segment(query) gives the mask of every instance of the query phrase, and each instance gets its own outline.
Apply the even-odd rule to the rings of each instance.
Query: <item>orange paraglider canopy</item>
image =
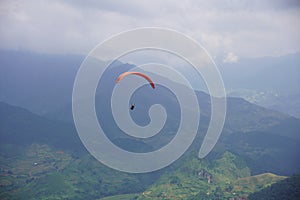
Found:
[[[147,79],[153,89],[155,89],[155,87],[154,83],[151,79],[151,78],[146,75],[139,72],[136,72],[133,71],[129,72],[125,72],[123,73],[117,78],[116,83],[118,83],[125,77],[132,74],[140,76],[146,79],[146,81]]]

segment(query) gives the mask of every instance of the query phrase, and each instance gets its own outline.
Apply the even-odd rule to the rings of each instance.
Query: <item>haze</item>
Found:
[[[238,62],[240,57],[251,57],[276,56],[300,52],[300,29],[298,24],[300,17],[300,3],[296,0],[265,0],[243,1],[227,0],[221,2],[215,0],[211,1],[198,1],[194,0],[176,1],[164,1],[152,0],[151,2],[143,0],[121,1],[114,0],[110,1],[100,0],[95,0],[87,2],[78,0],[73,1],[43,0],[38,1],[32,0],[25,1],[9,0],[2,0],[0,4],[0,49],[25,50],[43,53],[64,54],[86,54],[99,43],[115,34],[130,29],[146,26],[152,26],[173,29],[184,33],[192,37],[205,46],[212,56],[227,62]]]

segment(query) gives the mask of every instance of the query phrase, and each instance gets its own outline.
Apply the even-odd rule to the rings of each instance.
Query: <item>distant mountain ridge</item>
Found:
[[[0,101],[7,102],[7,103],[25,108],[37,114],[44,114],[60,108],[69,102],[72,94],[73,83],[77,72],[84,57],[79,55],[52,55],[38,54],[29,52],[9,51],[0,51]]]
[[[42,115],[55,112],[66,106],[71,99],[73,84],[77,71],[83,61],[85,56],[81,55],[48,55],[17,51],[2,51],[0,53],[0,101],[5,102],[25,108],[35,113]],[[299,110],[299,89],[300,81],[298,76],[300,69],[300,58],[299,54],[295,54],[278,57],[268,57],[262,58],[242,59],[237,63],[227,63],[217,62],[220,71],[227,89],[232,96],[244,97],[254,103],[287,113],[295,113],[294,116],[300,116],[296,114]],[[262,92],[267,93],[257,99],[250,100]],[[249,93],[243,94],[242,90],[248,90],[255,93],[249,95]],[[268,92],[273,92],[275,95],[267,95]],[[282,96],[275,96],[279,91]],[[298,96],[294,91],[298,92]],[[268,99],[264,100],[265,96]]]
[[[238,62],[234,63],[227,63],[217,62],[220,71],[223,77],[225,84],[228,89],[247,89],[259,91],[263,91],[268,90],[280,92],[299,91],[299,87],[300,79],[298,75],[300,71],[300,53],[296,53],[287,55],[275,57],[247,58],[241,58]]]
[[[75,127],[71,124],[66,123],[54,120],[50,120],[44,117],[39,116],[25,109],[7,104],[7,103],[0,102],[0,145],[11,144],[19,146],[27,146],[35,143],[48,144],[57,147],[69,150],[79,150],[84,148],[76,132]]]
[[[252,104],[242,99],[234,98],[228,98],[228,112],[224,130],[218,143],[214,151],[224,151],[224,148],[232,151],[240,155],[248,157],[248,161],[255,173],[256,174],[271,170],[271,172],[286,175],[298,171],[300,164],[297,159],[299,139],[299,120],[279,113],[268,110]],[[42,117],[20,108],[1,103],[0,115],[1,119],[1,127],[0,135],[2,143],[15,142],[20,142],[29,144],[33,142],[64,146],[67,148],[84,148],[77,135],[74,125],[71,123],[52,120]],[[176,116],[174,116],[165,130],[165,134],[156,139],[144,140],[121,136],[116,126],[106,120],[106,127],[113,142],[125,149],[138,152],[142,151],[151,151],[163,145],[173,137],[177,121]],[[191,148],[197,150],[205,132],[209,121],[209,96],[201,92],[197,92],[197,96],[202,100],[199,101],[203,112],[202,113],[199,132],[195,141]],[[136,115],[143,118],[146,114],[138,109]],[[102,115],[110,111],[105,105]],[[144,99],[150,98],[145,94],[141,93]],[[173,98],[170,95],[166,98]],[[27,136],[23,135],[25,131]],[[25,138],[20,141],[23,136]]]
[[[65,141],[71,147],[83,147],[78,137],[72,120],[71,99],[73,82],[82,57],[71,56],[67,59],[61,55],[57,61],[57,55],[38,57],[34,54],[26,53],[21,54],[13,52],[2,52],[0,62],[1,69],[5,73],[0,73],[0,99],[5,102],[25,108],[32,112],[17,109],[7,104],[1,104],[1,142],[6,141],[24,143],[38,142],[63,145]],[[220,139],[213,151],[222,152],[229,150],[238,155],[245,157],[254,174],[270,171],[274,173],[286,175],[299,172],[300,162],[297,156],[299,151],[300,125],[299,119],[252,104],[240,98],[227,98],[228,107],[225,125]],[[174,137],[179,120],[178,105],[171,93],[167,93],[167,88],[159,87],[155,94],[141,88],[133,97],[138,106],[132,114],[132,118],[139,124],[144,125],[150,122],[147,113],[149,106],[154,103],[162,103],[170,114],[169,120],[159,137],[146,140],[137,139],[126,136],[115,124],[112,117],[110,107],[110,92],[115,83],[116,76],[134,66],[129,64],[124,64],[118,68],[114,66],[106,71],[106,75],[101,79],[106,83],[103,90],[98,89],[97,98],[105,98],[103,106],[96,103],[97,116],[101,123],[101,116],[106,118],[106,123],[102,124],[115,144],[138,152],[149,151],[157,149],[166,144]],[[210,118],[210,96],[203,92],[196,91],[201,110],[201,118],[198,135],[190,149],[198,150],[207,128]],[[21,59],[10,60],[15,56]],[[22,142],[17,139],[18,137],[24,139]],[[23,136],[25,131],[28,137]],[[30,112],[39,113],[37,115]]]
[[[235,97],[241,97],[253,103],[285,113],[287,113],[296,117],[300,118],[300,91],[299,87],[300,83],[300,53],[293,54],[275,57],[249,58],[242,58],[236,63],[229,63],[217,62],[224,81],[226,86],[228,95]]]

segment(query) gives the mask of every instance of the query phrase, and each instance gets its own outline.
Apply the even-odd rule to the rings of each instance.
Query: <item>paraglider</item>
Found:
[[[146,79],[150,84],[153,89],[155,89],[155,87],[154,83],[151,79],[151,78],[146,75],[139,72],[136,72],[133,71],[129,72],[125,72],[123,73],[117,78],[116,83],[118,83],[125,77],[132,74],[140,76]]]
[[[155,89],[155,85],[153,81],[152,82],[151,78],[146,75],[139,72],[136,72],[132,71],[130,72],[125,72],[120,75],[119,76],[116,81],[116,83],[118,83],[125,77],[132,74],[135,75],[141,76],[142,77],[146,79],[150,84],[153,89]],[[135,104],[131,104],[130,109],[130,110],[134,110],[135,106]]]
[[[131,105],[130,109],[133,110],[135,106],[136,105],[132,104]]]

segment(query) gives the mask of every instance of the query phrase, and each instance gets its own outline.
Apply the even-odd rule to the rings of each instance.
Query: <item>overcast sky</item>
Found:
[[[111,36],[120,32],[134,28],[148,26],[162,27],[176,30],[185,33],[204,45],[213,57],[223,58],[225,62],[235,62],[241,57],[277,56],[291,53],[300,52],[300,1],[294,0],[251,0],[247,1],[239,0],[209,0],[205,1],[191,0],[131,0],[127,1],[117,0],[93,0],[89,1],[79,0],[67,0],[63,1],[53,0],[0,0],[0,49],[27,50],[44,53],[86,54],[99,43]]]

